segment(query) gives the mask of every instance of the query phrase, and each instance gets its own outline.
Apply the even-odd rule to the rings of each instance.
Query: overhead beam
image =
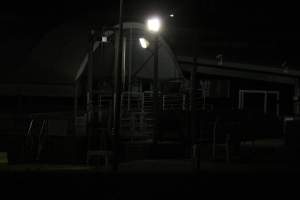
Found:
[[[253,80],[257,80],[269,82],[274,82],[288,84],[294,85],[296,80],[296,78],[276,75],[269,75],[265,73],[252,72],[236,70],[232,69],[227,69],[213,68],[209,66],[202,65],[198,65],[197,68],[197,73],[200,73],[209,75],[213,75],[230,77],[237,78],[241,78]],[[185,64],[181,64],[181,65],[184,71],[189,71],[190,73],[193,69],[193,66],[190,64]]]
[[[206,66],[211,68],[229,70],[235,70],[248,72],[252,72],[269,74],[296,78],[300,77],[300,71],[298,70],[292,69],[284,70],[283,68],[277,67],[259,65],[243,64],[223,61],[223,65],[218,65],[217,60],[210,60],[198,58],[197,59],[198,66]],[[184,56],[178,56],[177,58],[179,63],[182,64],[191,64],[193,63],[193,59],[192,57]]]

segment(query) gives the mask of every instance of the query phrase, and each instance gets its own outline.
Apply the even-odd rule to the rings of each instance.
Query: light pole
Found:
[[[159,103],[158,84],[158,61],[159,51],[158,53],[159,47],[159,34],[158,36],[161,26],[161,21],[158,17],[154,17],[147,20],[147,27],[150,32],[154,35],[154,59],[153,78],[153,106],[154,122],[153,141],[154,144],[156,144],[157,140],[158,131],[158,127],[159,107]]]

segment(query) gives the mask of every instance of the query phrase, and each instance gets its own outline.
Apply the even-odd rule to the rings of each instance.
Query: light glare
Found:
[[[139,38],[140,43],[141,47],[145,49],[148,48],[149,44],[149,40],[148,42],[145,38]]]
[[[148,19],[147,24],[148,30],[152,32],[158,32],[160,30],[161,26],[161,22],[159,18],[155,17],[155,18]]]
[[[108,38],[106,36],[102,36],[102,42],[104,43],[108,42]]]

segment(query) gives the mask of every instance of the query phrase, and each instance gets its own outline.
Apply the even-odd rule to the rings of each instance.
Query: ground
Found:
[[[300,169],[296,163],[284,162],[281,150],[282,146],[280,142],[273,146],[268,144],[261,142],[256,145],[270,148],[256,148],[257,151],[252,156],[252,160],[247,159],[243,160],[234,158],[230,164],[221,159],[217,161],[212,161],[204,159],[200,159],[200,164],[198,169],[193,168],[193,163],[191,159],[159,159],[135,160],[121,163],[118,172],[112,172],[111,169],[97,168],[93,166],[81,165],[22,164],[16,165],[2,165],[0,168],[0,178],[2,193],[12,196],[19,195],[32,198],[51,197],[55,198],[60,197],[65,197],[69,198],[78,197],[86,198],[92,196],[96,196],[102,199],[169,199],[173,198],[188,199],[195,199],[195,196],[212,198],[219,197],[227,199],[254,198],[267,198],[278,197],[286,199],[290,196],[294,198],[298,196],[298,182]]]

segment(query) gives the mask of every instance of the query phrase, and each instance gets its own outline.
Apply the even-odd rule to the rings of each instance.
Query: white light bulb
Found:
[[[141,47],[145,49],[148,48],[149,44],[149,40],[148,42],[145,38],[139,38],[140,43]]]
[[[161,27],[161,22],[159,18],[155,17],[150,19],[147,21],[147,26],[149,31],[154,32],[159,32],[159,31]]]

